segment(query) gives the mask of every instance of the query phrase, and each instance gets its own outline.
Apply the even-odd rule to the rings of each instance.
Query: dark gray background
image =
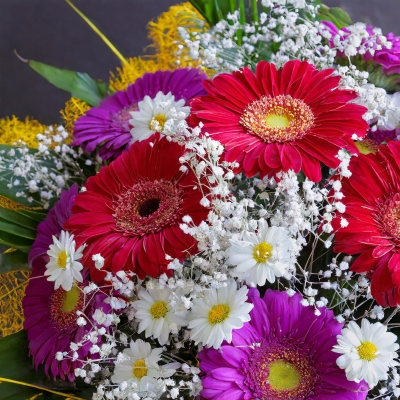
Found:
[[[119,61],[100,39],[64,0],[0,0],[0,118],[14,114],[21,118],[28,116],[34,117],[44,124],[50,124],[59,121],[59,111],[69,97],[67,93],[53,87],[23,63],[17,59],[13,53],[15,48],[23,58],[33,59],[59,67],[88,73],[92,78],[108,80],[109,72],[119,65]],[[146,24],[173,5],[179,3],[175,0],[73,0],[74,4],[83,11],[116,46],[125,57],[143,55],[144,48],[150,43],[145,28]],[[341,6],[347,10],[354,21],[369,22],[381,27],[385,33],[392,31],[400,35],[400,0],[325,0],[324,3],[330,6]]]

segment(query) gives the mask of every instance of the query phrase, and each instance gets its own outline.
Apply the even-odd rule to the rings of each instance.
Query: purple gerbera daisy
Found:
[[[48,376],[59,377],[73,381],[75,377],[74,369],[82,366],[81,360],[90,355],[89,351],[93,344],[89,341],[77,350],[78,359],[74,361],[70,359],[57,360],[55,356],[56,352],[70,352],[70,342],[80,342],[92,327],[89,323],[84,326],[78,326],[76,312],[81,311],[91,320],[96,309],[100,309],[107,313],[111,310],[110,305],[105,303],[106,295],[102,293],[85,295],[81,289],[87,282],[74,286],[68,292],[61,288],[55,290],[54,282],[48,281],[44,275],[49,258],[46,252],[53,242],[52,235],[59,236],[64,223],[71,215],[71,207],[73,199],[79,190],[75,184],[71,189],[63,192],[60,199],[49,213],[44,221],[38,226],[38,235],[32,247],[29,257],[32,272],[23,302],[23,307],[25,318],[24,327],[28,335],[30,353],[33,357],[33,361],[36,369],[40,364],[44,364],[45,372]],[[98,344],[102,341],[99,337]]]
[[[342,325],[335,320],[333,312],[325,308],[318,308],[321,314],[317,316],[313,308],[300,305],[301,297],[298,293],[291,297],[285,292],[268,290],[264,298],[260,298],[258,290],[252,288],[249,292],[249,301],[253,302],[254,307],[250,314],[252,319],[240,329],[233,331],[232,344],[224,343],[219,351],[212,349],[203,349],[199,354],[200,368],[205,374],[202,379],[203,387],[201,394],[204,399],[223,400],[248,400],[257,398],[263,400],[345,400],[364,400],[368,392],[368,387],[364,382],[358,383],[348,381],[344,372],[336,364],[337,355],[331,349],[337,342],[336,336],[341,333]]]
[[[138,105],[147,95],[151,99],[155,98],[160,92],[165,95],[171,94],[175,101],[184,100],[187,104],[190,99],[205,93],[202,82],[208,77],[199,70],[185,68],[172,71],[158,71],[154,73],[147,73],[130,85],[125,90],[117,92],[102,101],[98,107],[92,108],[76,121],[74,128],[74,140],[72,144],[76,146],[80,145],[86,152],[93,152],[98,145],[102,145],[98,154],[104,159],[116,159],[127,147],[132,142],[133,138],[130,132],[132,128],[130,121],[132,117],[131,112],[138,111]]]

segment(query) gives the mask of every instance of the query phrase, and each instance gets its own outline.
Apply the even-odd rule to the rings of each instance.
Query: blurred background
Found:
[[[59,112],[64,106],[65,101],[70,97],[68,93],[55,88],[18,59],[13,53],[14,49],[24,58],[36,60],[62,68],[88,73],[91,77],[107,81],[110,73],[119,65],[119,61],[91,29],[71,8],[64,0],[0,0],[0,118],[13,115],[23,118],[30,115],[44,124],[57,123],[60,119]],[[180,3],[175,0],[74,0],[73,2],[105,34],[124,56],[129,57],[141,55],[149,44],[145,27],[148,21],[153,20],[172,5]],[[349,13],[353,21],[367,22],[382,28],[384,33],[393,32],[400,36],[400,0],[324,0],[327,6],[341,6]]]

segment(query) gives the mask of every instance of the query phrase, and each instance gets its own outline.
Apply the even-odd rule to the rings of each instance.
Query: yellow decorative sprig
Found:
[[[147,27],[149,32],[149,37],[153,42],[152,48],[154,47],[156,54],[154,57],[160,65],[168,65],[170,70],[179,67],[201,67],[201,64],[188,56],[188,49],[184,48],[178,55],[178,46],[183,43],[183,39],[179,35],[178,27],[185,28],[188,33],[192,34],[205,32],[209,27],[207,23],[196,9],[188,2],[175,5],[170,7],[168,11],[161,14],[155,22],[149,22]],[[175,59],[178,57],[178,65]]]
[[[65,0],[78,15],[89,25],[96,34],[100,36],[100,37],[104,42],[119,59],[121,60],[122,64],[126,64],[127,62],[125,58],[117,49],[111,42],[95,25],[91,20],[87,17],[69,0]]]
[[[189,67],[197,67],[202,68],[200,64],[189,57],[187,49],[179,50],[179,45],[183,43],[178,31],[178,26],[184,27],[189,33],[204,32],[208,27],[207,23],[193,6],[188,2],[170,7],[168,11],[160,15],[157,20],[148,24],[149,37],[153,43],[149,46],[154,48],[155,54],[141,57],[128,58],[127,63],[118,68],[115,74],[111,72],[110,77],[110,87],[112,91],[123,90],[130,84],[134,83],[136,79],[141,77],[144,73],[149,72],[153,73],[159,70],[174,70],[178,68]],[[211,70],[210,75],[213,74]]]
[[[80,117],[85,114],[85,112],[91,108],[89,104],[84,101],[74,97],[70,98],[65,104],[65,108],[60,111],[62,117],[64,121],[65,130],[69,133],[70,137],[72,137],[74,126],[75,121]]]
[[[23,323],[24,319],[22,307],[22,302],[29,279],[30,271],[24,271],[12,271],[0,274],[0,338],[16,333],[23,329]]]
[[[26,143],[27,147],[34,148],[38,148],[38,143],[36,139],[37,134],[43,133],[48,127],[40,123],[36,120],[26,117],[24,121],[20,120],[15,116],[0,119],[0,144],[12,145],[20,140]]]

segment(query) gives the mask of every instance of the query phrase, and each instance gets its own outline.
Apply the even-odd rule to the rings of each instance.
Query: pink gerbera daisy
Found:
[[[351,103],[357,96],[354,91],[338,89],[340,76],[334,74],[333,68],[320,71],[306,61],[288,61],[281,70],[277,70],[273,64],[263,61],[257,65],[255,75],[248,67],[229,74],[218,75],[211,81],[205,81],[204,85],[209,94],[192,100],[192,124],[196,125],[201,121],[204,125],[203,131],[208,133],[226,147],[225,160],[230,162],[237,161],[248,178],[260,172],[262,177],[283,170],[293,169],[296,173],[302,170],[307,177],[313,181],[321,181],[321,162],[332,169],[339,166],[338,151],[344,148],[351,152],[358,153],[351,137],[354,133],[359,137],[365,136],[368,125],[362,118],[367,108]]]
[[[142,280],[147,275],[154,277],[168,271],[167,267],[172,257],[183,260],[186,256],[197,252],[197,241],[191,236],[183,232],[180,226],[185,216],[190,216],[196,225],[207,218],[208,209],[199,204],[204,194],[200,190],[197,178],[191,170],[182,173],[180,159],[186,151],[184,147],[157,134],[144,141],[136,142],[123,154],[108,166],[102,168],[98,174],[90,178],[85,185],[86,191],[77,195],[72,209],[73,215],[63,227],[74,234],[78,247],[84,243],[88,246],[81,261],[85,268],[91,268],[90,275],[93,280],[98,282],[105,278],[105,271],[119,272],[121,269],[135,272]],[[105,258],[103,270],[98,270],[92,260],[93,254],[100,254]]]

